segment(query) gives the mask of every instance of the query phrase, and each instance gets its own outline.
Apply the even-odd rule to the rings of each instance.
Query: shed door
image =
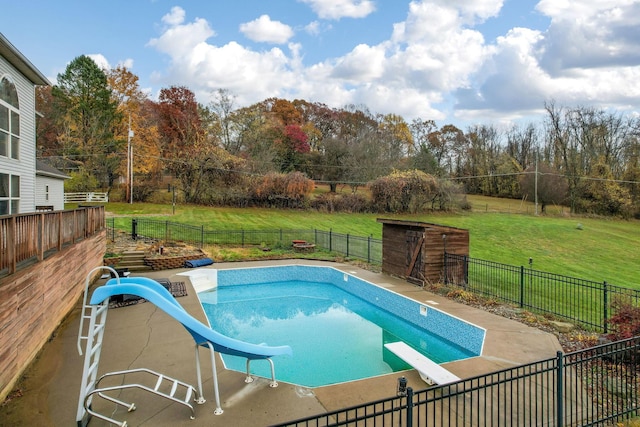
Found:
[[[424,276],[423,271],[424,265],[422,253],[423,245],[425,237],[423,231],[406,231],[407,253],[407,267],[405,275],[408,282],[423,284],[424,282]]]

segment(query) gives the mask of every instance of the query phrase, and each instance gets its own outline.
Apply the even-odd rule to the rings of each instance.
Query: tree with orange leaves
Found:
[[[159,177],[162,169],[162,164],[160,160],[159,135],[153,109],[149,109],[149,101],[146,95],[140,88],[138,82],[138,77],[125,67],[119,65],[107,73],[108,83],[112,90],[113,97],[117,103],[117,108],[120,113],[121,120],[115,128],[115,137],[120,140],[131,142],[133,153],[133,160],[132,165],[134,177],[141,182]],[[127,152],[125,149],[121,157],[120,168],[121,176],[126,177],[128,169]],[[127,191],[127,201],[130,195]],[[131,137],[128,135],[131,130]]]

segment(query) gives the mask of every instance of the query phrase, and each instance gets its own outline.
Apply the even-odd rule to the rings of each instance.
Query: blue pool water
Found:
[[[480,348],[453,342],[416,324],[405,320],[380,306],[380,301],[395,297],[410,300],[341,272],[327,274],[323,269],[336,270],[324,267],[290,266],[217,271],[217,288],[198,294],[212,328],[224,334],[244,341],[274,345],[291,345],[294,356],[279,356],[274,358],[277,379],[309,387],[315,387],[360,379],[407,369],[407,365],[384,347],[384,343],[403,341],[438,363],[442,363],[478,355]],[[244,372],[246,359],[223,354],[223,359],[227,368]],[[270,377],[269,364],[265,361],[253,361],[252,373],[265,377]],[[375,288],[369,302],[344,288],[355,290],[364,285]],[[416,312],[426,319],[426,308],[421,309],[414,301]],[[461,331],[470,325],[454,318]],[[272,281],[277,276],[282,280]]]

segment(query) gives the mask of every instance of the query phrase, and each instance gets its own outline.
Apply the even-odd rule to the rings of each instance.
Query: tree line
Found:
[[[123,66],[103,71],[88,56],[78,56],[58,76],[56,85],[37,89],[37,108],[41,115],[37,123],[37,155],[72,176],[67,191],[130,189],[127,185],[128,142],[133,146],[133,173],[136,181],[131,198],[144,201],[156,189],[163,187],[163,179],[168,173],[187,203],[236,205],[269,204],[303,207],[314,182],[327,183],[333,193],[340,184],[350,185],[354,195],[346,202],[321,198],[324,207],[345,204],[347,209],[448,209],[461,200],[454,195],[464,193],[534,200],[542,205],[567,204],[572,212],[640,217],[640,117],[596,108],[558,106],[552,100],[544,104],[546,115],[540,122],[503,128],[479,123],[463,131],[450,123],[439,127],[430,119],[415,119],[409,122],[397,114],[375,114],[362,104],[333,108],[321,103],[273,98],[244,107],[236,107],[234,94],[225,89],[216,89],[208,106],[197,102],[195,94],[185,86],[162,87],[156,101],[139,88],[138,77]],[[359,187],[368,186],[372,199],[366,203],[355,195]]]

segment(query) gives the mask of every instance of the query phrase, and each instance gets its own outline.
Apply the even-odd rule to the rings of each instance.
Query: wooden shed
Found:
[[[410,282],[420,284],[441,282],[444,274],[444,252],[460,255],[469,255],[469,230],[423,222],[387,219],[378,219],[377,221],[383,224],[382,269],[384,273],[404,278]]]

